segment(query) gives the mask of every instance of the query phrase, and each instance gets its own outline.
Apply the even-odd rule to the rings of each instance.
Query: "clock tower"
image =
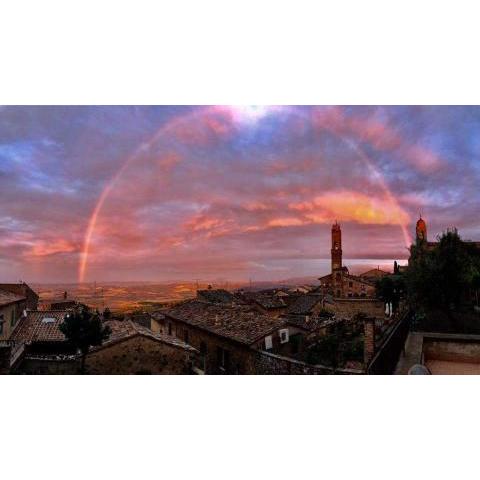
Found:
[[[341,234],[341,230],[340,226],[336,221],[332,228],[332,234],[331,232],[332,240],[331,258],[332,262],[332,272],[333,272],[342,268],[342,249]]]

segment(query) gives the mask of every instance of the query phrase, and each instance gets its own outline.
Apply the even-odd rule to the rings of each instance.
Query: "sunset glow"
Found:
[[[469,128],[480,127],[480,114],[477,109],[416,107],[282,107],[248,105],[225,107],[10,107],[0,110],[0,177],[2,201],[0,209],[0,256],[2,280],[48,277],[60,281],[189,279],[193,278],[272,279],[321,274],[329,254],[329,228],[336,219],[343,225],[346,258],[359,262],[366,258],[404,259],[419,210],[428,216],[432,235],[454,224],[473,237],[480,233],[476,218],[477,188],[479,171],[475,162],[479,149],[467,130],[458,137],[463,117],[469,117]],[[11,201],[13,191],[20,193],[16,202]],[[461,159],[455,152],[462,147]]]

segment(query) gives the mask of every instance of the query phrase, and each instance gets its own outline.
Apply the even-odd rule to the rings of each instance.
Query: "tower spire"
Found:
[[[342,268],[342,249],[341,228],[336,219],[334,226],[333,224],[332,229],[331,236],[332,240],[331,259],[332,272]]]

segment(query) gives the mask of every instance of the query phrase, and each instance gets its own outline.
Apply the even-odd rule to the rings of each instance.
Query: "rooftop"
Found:
[[[179,320],[188,324],[208,331],[220,336],[231,339],[244,344],[250,345],[282,326],[284,322],[259,313],[249,306],[243,305],[230,306],[210,304],[196,300],[190,300],[177,305],[163,312],[167,317]]]
[[[25,296],[28,292],[32,293],[38,297],[38,296],[29,286],[29,285],[23,282],[18,282],[20,283],[0,283],[0,290],[4,290],[19,296]]]
[[[362,277],[372,277],[379,278],[384,276],[389,275],[389,272],[384,271],[379,268],[374,268],[360,274],[359,276]]]
[[[26,317],[22,317],[18,323],[12,334],[11,339],[17,342],[25,343],[38,342],[61,342],[65,341],[65,335],[59,330],[59,326],[63,321],[67,311],[28,311]]]
[[[65,342],[65,335],[59,330],[59,325],[63,322],[65,315],[69,312],[63,311],[32,311],[27,313],[27,316],[22,318],[15,329],[10,340],[20,343],[45,342]],[[195,349],[189,345],[171,336],[153,332],[147,328],[129,320],[125,321],[111,320],[103,323],[109,326],[112,332],[109,338],[100,346],[91,350],[95,350],[104,347],[137,335],[141,335],[181,348],[194,351]]]
[[[240,297],[248,302],[254,302],[266,310],[273,309],[286,308],[287,304],[282,296],[278,296],[276,292],[244,292]],[[287,296],[289,295],[285,294]]]
[[[306,294],[298,297],[294,303],[288,308],[287,313],[297,315],[307,315],[311,314],[314,308],[318,303],[322,302],[323,296],[316,294]]]
[[[23,296],[18,295],[2,290],[0,290],[0,307],[8,305],[14,303],[26,300],[27,299]]]
[[[332,316],[315,316],[311,317],[304,315],[288,315],[285,319],[289,324],[307,331],[313,332],[320,329],[325,328],[339,322]]]
[[[223,289],[208,289],[206,290],[198,290],[196,295],[200,295],[207,301],[213,303],[232,303],[235,299],[234,295],[228,291]]]
[[[168,344],[172,346],[189,350],[193,352],[196,351],[194,348],[182,341],[172,336],[154,332],[149,329],[138,324],[133,321],[129,320],[122,321],[118,320],[111,320],[104,323],[104,325],[108,325],[112,332],[110,336],[101,346],[92,348],[92,350],[97,350],[135,336],[139,335],[147,337],[160,342]]]

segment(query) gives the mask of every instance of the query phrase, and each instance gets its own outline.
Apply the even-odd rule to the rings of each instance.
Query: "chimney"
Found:
[[[365,318],[364,321],[364,363],[365,369],[369,364],[373,358],[375,354],[375,318]]]

